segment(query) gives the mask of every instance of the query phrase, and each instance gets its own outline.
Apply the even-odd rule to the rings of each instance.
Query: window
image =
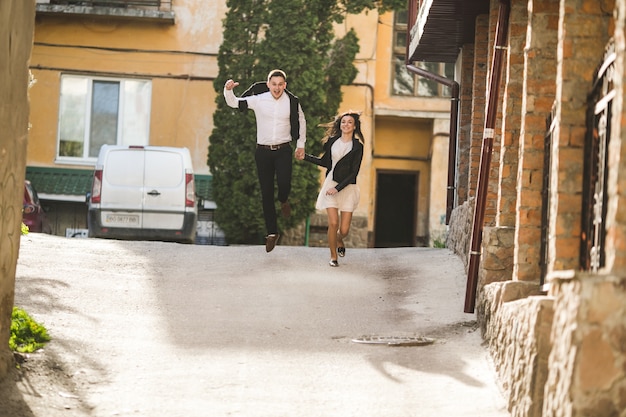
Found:
[[[392,95],[428,97],[450,97],[450,88],[435,81],[417,75],[410,72],[406,69],[405,61],[407,41],[407,27],[408,11],[396,12],[394,16],[393,58],[392,87]],[[454,64],[443,63],[415,62],[415,66],[440,75],[450,79],[454,78]]]
[[[149,145],[149,133],[151,90],[151,82],[146,80],[93,78],[82,76],[66,75],[61,77],[61,86],[59,120],[58,159],[63,161],[94,160],[98,155],[100,147],[104,144],[139,145]]]

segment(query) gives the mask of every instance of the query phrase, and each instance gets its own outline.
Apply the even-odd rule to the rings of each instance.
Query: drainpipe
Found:
[[[497,102],[499,95],[499,88],[501,76],[501,66],[506,47],[506,41],[509,13],[509,0],[500,0],[499,11],[490,77],[489,94],[483,134],[482,152],[480,161],[478,182],[477,186],[473,225],[468,272],[464,312],[473,314],[475,306],[480,252],[481,248],[485,209],[488,190],[489,176],[495,131],[495,125],[497,110]]]
[[[411,72],[423,77],[437,82],[451,88],[450,128],[449,131],[449,150],[448,167],[447,190],[446,213],[446,225],[449,224],[451,213],[454,206],[455,175],[456,161],[457,133],[460,89],[459,84],[455,81],[407,63],[406,68]]]

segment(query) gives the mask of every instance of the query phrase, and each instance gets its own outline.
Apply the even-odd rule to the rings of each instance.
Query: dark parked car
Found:
[[[23,210],[22,222],[29,228],[29,232],[46,233],[51,233],[51,228],[44,210],[40,203],[37,193],[30,182],[31,181],[25,180],[24,187]]]

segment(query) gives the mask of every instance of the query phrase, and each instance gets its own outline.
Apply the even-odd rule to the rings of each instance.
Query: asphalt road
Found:
[[[495,382],[495,373],[473,316],[462,312],[466,278],[461,261],[447,249],[413,248],[383,249],[348,249],[338,268],[328,267],[328,249],[279,246],[267,255],[263,246],[206,246],[156,242],[127,242],[97,239],[72,239],[32,233],[22,239],[18,263],[15,301],[46,326],[53,339],[37,358],[46,357],[52,371],[33,373],[29,380],[16,383],[16,390],[29,412],[25,417],[90,416],[201,417],[351,417],[508,416],[504,399]],[[36,378],[64,377],[70,382],[63,388],[42,386]],[[406,342],[412,346],[392,346],[381,342],[391,340]]]

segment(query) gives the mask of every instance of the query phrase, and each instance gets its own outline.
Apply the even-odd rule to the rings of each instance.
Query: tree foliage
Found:
[[[241,84],[234,92],[239,95],[254,82],[264,80],[271,69],[280,68],[286,72],[288,89],[299,97],[307,122],[307,136],[306,151],[315,155],[321,152],[320,139],[323,133],[318,124],[329,122],[337,112],[342,99],[341,86],[350,84],[358,74],[353,62],[359,48],[356,33],[350,30],[343,38],[335,39],[333,24],[342,22],[347,15],[373,9],[387,10],[406,8],[406,0],[227,0],[228,11],[223,22],[224,38],[218,54],[219,74],[214,83],[217,96],[213,130],[210,136],[208,163],[213,177],[213,195],[217,206],[216,219],[230,243],[261,243],[265,232],[254,154],[256,141],[256,127],[253,111],[242,113],[226,105],[222,93],[224,83],[230,77]],[[279,228],[284,231],[301,223],[312,213],[319,188],[319,170],[315,165],[294,160],[291,197],[292,215],[289,219],[279,218]]]

